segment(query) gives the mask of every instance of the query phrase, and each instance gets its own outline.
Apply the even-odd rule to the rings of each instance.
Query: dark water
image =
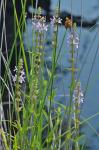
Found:
[[[90,22],[95,19],[97,20],[96,25],[92,28],[77,28],[77,31],[80,36],[79,55],[78,64],[78,68],[82,69],[80,67],[84,66],[80,76],[80,79],[83,91],[85,90],[87,81],[88,81],[89,73],[91,72],[90,81],[88,85],[88,87],[85,98],[85,101],[82,107],[82,109],[81,118],[84,119],[89,117],[99,112],[99,61],[99,52],[97,52],[97,54],[96,59],[95,57],[96,51],[99,51],[99,40],[99,0],[71,0],[61,0],[61,10],[67,11],[70,13],[72,12],[73,15],[78,16],[82,16],[83,19],[89,22]],[[70,78],[70,74],[63,70],[69,66],[68,60],[69,54],[68,56],[69,51],[67,47],[66,46],[66,41],[65,39],[63,46],[61,54],[61,57],[59,58],[57,71],[56,76],[57,79],[55,85],[56,88],[58,84],[57,95],[56,100],[60,101],[65,104],[67,102],[68,96],[68,89]],[[97,116],[91,119],[83,130],[85,132],[86,136],[85,140],[86,140],[88,145],[90,145],[92,150],[99,150],[99,115],[97,115]],[[32,45],[32,27],[31,20],[28,19],[27,26],[28,36],[28,45],[31,49]],[[65,29],[62,25],[60,28],[59,26],[59,45],[61,44],[63,35],[64,35]],[[46,51],[47,52],[46,59],[50,67],[51,59],[51,51],[49,47]],[[53,0],[52,2],[51,9],[55,10],[57,4],[57,0]],[[26,40],[27,42],[27,36],[25,33],[24,35],[25,47],[27,47]],[[92,64],[94,59],[95,59],[94,64],[92,72],[91,71]],[[51,40],[49,36],[48,40]],[[50,31],[48,31],[49,33],[50,35]]]

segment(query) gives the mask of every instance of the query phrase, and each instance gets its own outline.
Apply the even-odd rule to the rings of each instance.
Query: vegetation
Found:
[[[62,42],[59,47],[58,35],[59,31],[59,27],[62,23],[62,19],[60,17],[60,0],[57,5],[54,16],[50,18],[50,24],[46,20],[46,16],[42,15],[42,9],[39,7],[37,8],[38,1],[36,1],[36,9],[32,16],[31,20],[33,29],[32,32],[32,42],[33,40],[32,48],[28,47],[26,51],[23,40],[23,34],[26,29],[27,22],[25,8],[26,10],[26,1],[21,1],[22,9],[22,13],[19,20],[16,11],[15,1],[13,0],[14,16],[14,30],[15,38],[9,55],[6,46],[6,56],[2,53],[2,49],[0,49],[0,57],[4,64],[5,69],[2,77],[0,74],[1,86],[1,90],[0,113],[1,117],[0,124],[0,146],[2,150],[44,150],[62,150],[60,149],[69,150],[86,150],[85,139],[85,135],[80,132],[81,127],[91,119],[99,114],[99,113],[96,114],[87,119],[81,120],[80,117],[82,106],[85,100],[85,95],[87,90],[87,86],[83,91],[79,79],[79,75],[81,71],[77,68],[79,47],[79,36],[77,32],[77,26],[75,22],[73,22],[72,18],[66,18],[64,26],[65,32],[62,38]],[[65,70],[71,74],[69,90],[69,93],[65,93],[67,101],[66,105],[63,104],[63,102],[59,102],[56,98],[57,93],[54,87],[54,82],[56,78],[56,70],[59,59],[61,56],[62,47],[64,42],[65,42],[68,48],[66,52],[69,54],[69,59],[70,67]],[[52,33],[51,50],[52,48],[52,62],[51,69],[48,68],[45,61],[46,41],[46,37],[49,36],[48,33],[49,28],[51,28],[53,32]],[[7,117],[5,119],[3,107],[5,95],[7,95],[8,108]],[[11,70],[10,66],[14,51],[15,55],[16,65],[14,70]],[[19,54],[16,47],[18,40],[20,44],[20,49]],[[47,77],[46,79],[45,72],[47,72]],[[4,11],[6,6],[4,4]],[[2,39],[1,44],[2,46]],[[28,46],[28,40],[27,43]]]

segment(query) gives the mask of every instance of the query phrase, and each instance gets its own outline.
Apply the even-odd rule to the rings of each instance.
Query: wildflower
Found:
[[[14,72],[19,70],[17,68],[17,67],[15,66]]]
[[[20,72],[20,73],[18,71],[18,68],[15,66],[14,72],[16,73],[15,76],[12,76],[14,84],[17,80],[18,79],[18,81],[21,85],[24,81],[25,83],[25,73],[23,68]],[[19,73],[19,80],[18,77],[18,73]]]
[[[81,84],[82,83],[78,82],[75,89],[74,88],[73,99],[74,103],[77,103],[79,107],[84,101],[84,95],[81,89]]]
[[[19,83],[23,84],[21,83],[25,82],[25,73],[23,69],[20,74],[20,75]]]
[[[65,28],[72,28],[73,25],[72,20],[67,17],[66,16],[65,24]]]
[[[38,16],[34,16],[34,18],[32,19],[33,29],[34,27],[35,31],[38,31],[40,33],[44,31],[47,31],[48,29],[48,25],[46,23],[46,18],[44,17]]]
[[[73,45],[77,50],[79,46],[79,39],[78,35],[74,32],[70,31],[72,32],[67,36],[67,43],[70,47],[71,46]]]
[[[15,73],[15,76],[12,76],[13,80],[14,84],[15,83],[17,79],[17,75]]]
[[[52,16],[54,17],[50,19],[51,21],[51,25],[54,26],[56,24],[62,24],[62,19],[59,17]]]

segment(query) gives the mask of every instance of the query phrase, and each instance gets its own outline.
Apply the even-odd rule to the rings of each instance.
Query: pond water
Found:
[[[78,66],[82,71],[80,75],[80,79],[83,91],[86,87],[86,85],[88,80],[89,74],[91,72],[90,83],[89,81],[87,92],[85,97],[85,101],[82,107],[83,107],[82,111],[81,116],[82,119],[87,118],[99,112],[99,61],[99,28],[98,24],[99,20],[99,0],[61,0],[61,10],[64,11],[71,12],[72,12],[73,15],[78,16],[82,16],[83,19],[90,22],[91,21],[95,19],[97,19],[96,27],[92,28],[77,28],[77,31],[80,36],[79,54],[78,61]],[[65,39],[61,53],[61,57],[59,58],[57,71],[56,75],[57,79],[55,83],[56,88],[58,84],[57,95],[56,100],[58,100],[62,102],[62,103],[66,103],[68,94],[68,90],[70,74],[65,71],[64,72],[65,68],[69,67],[68,58],[69,57],[68,53],[68,49],[66,46],[66,41]],[[91,119],[83,130],[86,134],[86,138],[88,142],[87,144],[92,147],[89,149],[95,150],[99,150],[99,115],[97,115],[97,116]],[[28,38],[29,36],[28,44],[31,48],[32,47],[31,42],[32,44],[32,32],[31,34],[32,29],[31,20],[28,20],[27,24]],[[61,44],[63,35],[64,35],[65,29],[62,25],[60,28],[59,26],[59,38],[58,36],[59,41],[59,45]],[[47,51],[46,60],[50,65],[51,61],[51,52],[49,48],[45,51]],[[51,6],[51,10],[55,10],[57,4],[57,0],[53,0]],[[27,46],[26,41],[27,41],[26,34],[24,34],[25,46]],[[92,66],[93,66],[93,70],[92,71],[91,70]],[[96,53],[98,55],[95,57]],[[81,69],[82,67],[83,65],[83,70]],[[72,11],[71,11],[71,7],[72,7]],[[94,62],[94,66],[93,64],[93,60]],[[62,96],[65,95],[67,96]],[[72,5],[71,4],[72,1]]]
[[[88,0],[74,0],[76,1],[72,0],[61,0],[61,10],[66,11],[70,13],[72,12],[74,16],[75,15],[79,16],[81,15],[86,19],[90,21],[91,19],[95,19],[95,18],[99,17],[99,0],[90,0],[92,1]],[[51,7],[53,11],[56,7],[58,2],[58,0],[54,0],[53,2],[52,0],[52,7]]]
[[[92,30],[83,28],[78,28],[78,34],[81,30],[80,40],[79,53],[79,60],[78,64],[80,69],[83,64],[84,67],[82,73],[81,71],[80,79],[82,86],[83,90],[86,86],[86,84],[88,79],[89,73],[91,69],[94,58],[95,60],[92,73],[91,75],[89,84],[85,99],[85,100],[82,111],[82,117],[88,118],[89,117],[99,112],[99,84],[98,86],[99,78],[99,28],[98,24],[99,18],[99,0],[74,0],[76,1],[70,0],[62,0],[61,3],[61,10],[67,11],[67,12],[72,12],[73,15],[78,16],[82,16],[85,20],[90,21],[97,18],[97,23],[96,27]],[[99,150],[99,114],[98,116],[90,120],[89,123],[84,130],[86,134],[88,143],[91,147],[91,149],[98,150]],[[64,83],[64,87],[66,85],[68,81],[66,83],[67,77],[68,76],[64,76],[64,82],[61,83],[59,91],[60,91],[61,87],[63,87],[63,83]],[[67,66],[65,54],[64,56],[64,51],[62,57],[62,61],[65,67],[66,66]],[[57,1],[52,1],[52,9],[56,9],[55,8],[57,4]],[[65,29],[60,29],[60,33],[61,35],[59,41],[61,41],[61,37],[63,36],[64,30]],[[63,51],[66,49],[66,45],[64,43],[63,50]],[[94,129],[98,130],[96,131],[98,135],[97,136],[94,130]],[[97,56],[95,59],[95,54],[97,50]],[[88,55],[88,56],[85,62],[86,55]],[[72,7],[72,11],[71,11],[71,7]]]

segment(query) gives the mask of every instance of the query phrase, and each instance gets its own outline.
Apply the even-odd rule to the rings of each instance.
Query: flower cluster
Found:
[[[46,23],[46,18],[44,17],[39,16],[35,15],[32,19],[33,29],[34,27],[35,31],[38,31],[40,33],[44,31],[47,31],[48,29],[48,25]]]
[[[74,90],[73,97],[73,101],[74,103],[78,103],[79,107],[81,103],[82,104],[84,101],[84,95],[81,89],[81,84],[82,83],[78,82],[75,89]]]
[[[25,83],[25,73],[23,67],[22,70],[21,69],[20,74],[18,71],[18,69],[15,65],[14,73],[15,71],[15,76],[12,76],[14,84],[18,79],[18,81],[21,85],[24,81]],[[18,72],[19,74],[19,78],[18,76]]]
[[[62,24],[62,19],[60,17],[52,16],[54,17],[50,19],[52,27],[53,26],[56,24]]]
[[[73,44],[74,48],[78,49],[79,45],[79,39],[78,35],[74,32],[70,32],[72,33],[68,34],[67,39],[67,44],[70,46],[72,46]]]

